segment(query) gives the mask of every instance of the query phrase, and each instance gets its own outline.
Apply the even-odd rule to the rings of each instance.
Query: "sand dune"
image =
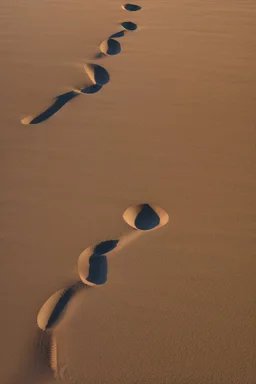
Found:
[[[136,1],[137,8],[118,1],[89,0],[63,1],[2,0],[0,4],[1,24],[0,30],[2,98],[1,153],[3,157],[1,199],[1,357],[0,384],[54,383],[58,377],[63,383],[118,384],[145,383],[206,384],[252,384],[256,381],[255,354],[255,176],[255,70],[256,8],[254,0],[225,0],[221,2],[145,0]],[[116,233],[120,243],[109,257],[108,283],[99,288],[81,289],[68,300],[68,289],[79,280],[79,261],[86,279],[89,258],[86,250],[108,239],[114,239]],[[144,201],[163,207],[170,216],[170,222],[158,231],[141,232],[126,226],[144,228],[145,221],[133,215]],[[38,328],[37,319],[41,308],[54,293],[52,328],[45,332]],[[108,51],[113,38],[121,50]],[[155,218],[159,226],[168,221]],[[96,66],[103,68],[97,75]]]

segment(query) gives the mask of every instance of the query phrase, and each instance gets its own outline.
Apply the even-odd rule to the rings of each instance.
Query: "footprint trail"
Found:
[[[74,89],[71,91],[58,96],[54,100],[54,101],[47,109],[35,116],[28,116],[22,119],[21,123],[25,125],[34,125],[39,124],[47,120],[53,116],[65,105],[73,99],[82,94],[94,94],[100,91],[104,85],[106,85],[109,81],[110,77],[106,69],[96,64],[85,64],[85,70],[93,84],[81,89]],[[137,29],[137,25],[130,21],[125,21],[121,23],[123,30],[116,32],[110,36],[100,44],[100,53],[94,58],[100,58],[106,56],[112,56],[120,54],[122,50],[121,48],[121,44],[114,39],[123,37],[128,32],[134,31]],[[135,4],[127,3],[121,6],[121,8],[126,11],[132,12],[141,10],[140,6]]]
[[[99,286],[103,286],[107,282],[108,268],[108,260],[119,251],[145,233],[162,227],[168,222],[169,217],[165,210],[154,204],[137,204],[126,209],[123,215],[124,221],[131,227],[130,231],[115,239],[106,240],[94,245],[89,246],[79,255],[77,266],[80,280],[69,286],[56,292],[44,303],[39,312],[37,318],[37,324],[40,330],[49,334],[48,339],[50,353],[49,358],[49,363],[55,377],[59,377],[59,374],[62,368],[58,366],[57,350],[58,344],[55,333],[55,329],[58,324],[65,314],[71,314],[68,310],[68,306],[73,297],[82,290]]]

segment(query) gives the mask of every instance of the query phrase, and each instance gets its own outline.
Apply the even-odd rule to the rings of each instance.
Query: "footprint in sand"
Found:
[[[103,41],[100,45],[100,49],[103,54],[106,55],[110,56],[119,54],[121,51],[121,47],[120,43],[116,40],[112,38],[108,38],[110,39]]]
[[[135,23],[128,21],[124,21],[126,22],[122,22],[121,24],[124,29],[128,31],[133,31],[137,29],[137,25]]]
[[[84,288],[84,283],[83,285],[80,281],[65,289],[60,289],[49,298],[44,304],[41,308],[38,314],[37,319],[37,324],[40,329],[44,331],[54,327],[54,325],[58,322],[65,312],[67,308],[67,306],[74,294]]]
[[[122,6],[123,9],[131,12],[136,11],[142,10],[140,9],[142,8],[138,5],[129,3],[127,3],[123,5]]]
[[[124,212],[123,217],[124,221],[133,228],[142,231],[147,231],[159,228],[167,224],[169,220],[169,216],[165,210],[155,204],[137,204],[130,207]]]
[[[128,31],[135,31],[137,29],[137,25],[136,24],[132,22],[126,21],[127,22],[122,22],[121,25],[124,28],[121,31],[114,33],[108,37],[110,38],[108,39],[114,39],[123,37]]]

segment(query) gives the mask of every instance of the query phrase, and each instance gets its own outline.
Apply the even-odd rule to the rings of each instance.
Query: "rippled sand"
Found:
[[[83,291],[71,302],[66,315],[56,331],[58,367],[64,382],[99,384],[170,384],[251,384],[256,381],[255,354],[255,172],[256,0],[190,1],[139,0],[135,2],[143,8],[138,12],[126,13],[122,1],[56,0],[0,0],[1,124],[2,185],[1,190],[1,347],[0,383],[11,384],[50,383],[54,381],[33,348],[37,337],[37,314],[45,300],[77,276],[77,258],[86,247],[124,232],[127,228],[121,216],[128,206],[146,201],[158,204],[168,211],[171,220],[166,227],[141,237],[122,250],[110,265],[108,283],[103,288]],[[84,86],[88,80],[83,66],[89,62],[103,66],[110,75],[109,84],[94,95],[81,95],[68,103],[52,118],[39,125],[22,125],[20,120],[46,108],[54,97]],[[111,35],[120,31],[122,21],[136,22],[137,30],[126,33],[119,41],[122,47],[121,54],[95,59],[101,43]]]

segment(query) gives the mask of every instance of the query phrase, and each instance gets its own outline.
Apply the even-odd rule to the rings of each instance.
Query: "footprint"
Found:
[[[95,246],[91,246],[85,249],[80,255],[78,259],[78,270],[79,276],[83,283],[90,286],[103,285],[107,280],[107,264],[110,257],[128,245],[132,242],[140,237],[144,232],[133,229],[123,235],[117,240],[108,240],[101,243]],[[100,259],[104,254],[106,258],[105,261],[100,261]],[[104,262],[106,264],[103,268]]]
[[[129,3],[125,3],[127,4],[122,5],[122,8],[125,10],[133,12],[131,11],[137,11],[141,10],[141,7],[138,5],[133,4]]]
[[[71,100],[79,95],[78,93],[74,91],[70,91],[70,92],[65,93],[56,97],[54,103],[43,112],[38,115],[34,117],[33,116],[29,116],[21,120],[22,124],[26,125],[31,124],[37,124],[42,122],[48,119],[58,112],[63,106]]]
[[[64,314],[67,308],[68,304],[75,293],[76,293],[80,290],[85,287],[80,281],[65,289],[62,289],[53,294],[43,305],[40,310],[37,317],[37,324],[40,329],[44,331],[52,329],[61,318]]]
[[[103,54],[108,55],[116,55],[120,53],[121,51],[121,46],[119,42],[114,39],[110,38],[107,40],[103,41],[100,45],[100,49]]]
[[[122,22],[121,24],[123,28],[129,31],[133,31],[137,29],[137,25],[136,24],[132,22],[126,21],[127,22]]]
[[[126,32],[125,30],[121,30],[121,31],[115,33],[110,36],[109,39],[116,38],[120,38],[124,36]]]
[[[154,204],[137,204],[139,205],[134,205],[128,208],[123,214],[123,218],[127,224],[136,229],[142,231],[147,231],[159,228],[167,224],[169,220],[169,216],[165,210],[158,206]]]
[[[101,85],[102,86],[108,83],[110,79],[109,73],[106,70],[106,69],[101,66],[94,64],[86,64],[84,68],[91,81],[95,84]]]
[[[105,284],[107,280],[107,274],[108,270],[106,253],[107,254],[111,253],[117,246],[120,240],[108,240],[100,243],[95,246],[91,246],[85,249],[80,255],[78,259],[78,270],[79,276],[83,283],[90,286],[93,286]]]

